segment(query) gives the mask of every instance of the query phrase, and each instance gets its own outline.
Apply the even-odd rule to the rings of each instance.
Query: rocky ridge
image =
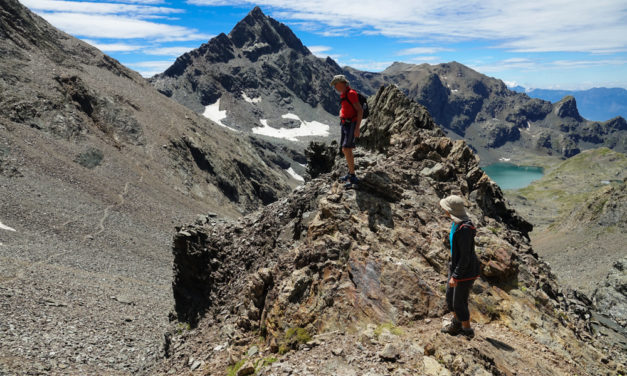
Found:
[[[556,375],[613,374],[624,371],[624,352],[592,334],[604,323],[592,319],[592,305],[576,293],[559,287],[550,269],[531,248],[528,237],[531,226],[507,207],[500,189],[478,168],[478,159],[464,141],[451,141],[432,121],[425,108],[407,99],[396,87],[383,87],[371,101],[372,117],[365,128],[356,159],[362,182],[358,190],[344,190],[336,181],[345,168],[339,159],[329,166],[330,171],[294,190],[289,196],[237,221],[222,223],[209,220],[181,228],[173,241],[175,306],[165,344],[167,358],[159,369],[165,374],[198,374],[323,375],[495,374]],[[470,202],[470,215],[478,226],[477,251],[482,263],[482,274],[471,294],[471,313],[477,327],[477,336],[469,341],[439,333],[444,306],[449,221],[440,212],[438,200],[449,194],[461,194]]]

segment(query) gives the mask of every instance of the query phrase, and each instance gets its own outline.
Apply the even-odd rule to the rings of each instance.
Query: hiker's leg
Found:
[[[346,147],[342,149],[347,161],[349,172],[351,174],[355,174],[354,156],[352,148],[346,148]]]
[[[458,282],[456,288],[454,289],[453,304],[454,311],[457,318],[461,321],[464,328],[470,328],[470,314],[468,308],[468,299],[470,291],[474,281],[465,281],[463,282]]]

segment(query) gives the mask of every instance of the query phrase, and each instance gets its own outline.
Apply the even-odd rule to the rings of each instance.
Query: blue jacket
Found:
[[[475,244],[474,240],[476,233],[476,229],[469,219],[458,224],[452,223],[450,238],[451,244],[451,260],[449,272],[452,277],[456,280],[467,280],[476,279],[480,273],[480,262],[477,257],[475,251]]]

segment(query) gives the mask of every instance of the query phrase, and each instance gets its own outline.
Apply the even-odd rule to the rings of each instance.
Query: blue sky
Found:
[[[336,0],[308,0],[298,1],[270,0],[258,1],[190,0],[184,1],[144,0],[71,1],[61,0],[19,0],[57,27],[94,45],[144,76],[162,72],[181,54],[200,45],[221,32],[227,33],[257,4],[265,13],[288,25],[311,51],[322,57],[330,56],[342,64],[369,71],[381,71],[395,61],[436,64],[455,60],[490,76],[499,78],[511,85],[516,84],[531,88],[586,89],[592,87],[627,87],[627,2],[623,0],[598,0],[592,1],[570,0],[468,0],[463,2],[450,0],[416,0],[340,2]]]

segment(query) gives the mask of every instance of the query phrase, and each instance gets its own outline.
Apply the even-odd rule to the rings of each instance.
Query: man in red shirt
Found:
[[[345,182],[348,189],[359,182],[355,174],[355,168],[353,150],[355,147],[355,138],[358,138],[360,134],[360,127],[363,115],[363,110],[356,91],[350,88],[349,83],[344,75],[336,75],[330,83],[340,95],[341,101],[340,117],[341,127],[341,137],[340,144],[347,161],[348,167],[348,174],[339,180]]]

